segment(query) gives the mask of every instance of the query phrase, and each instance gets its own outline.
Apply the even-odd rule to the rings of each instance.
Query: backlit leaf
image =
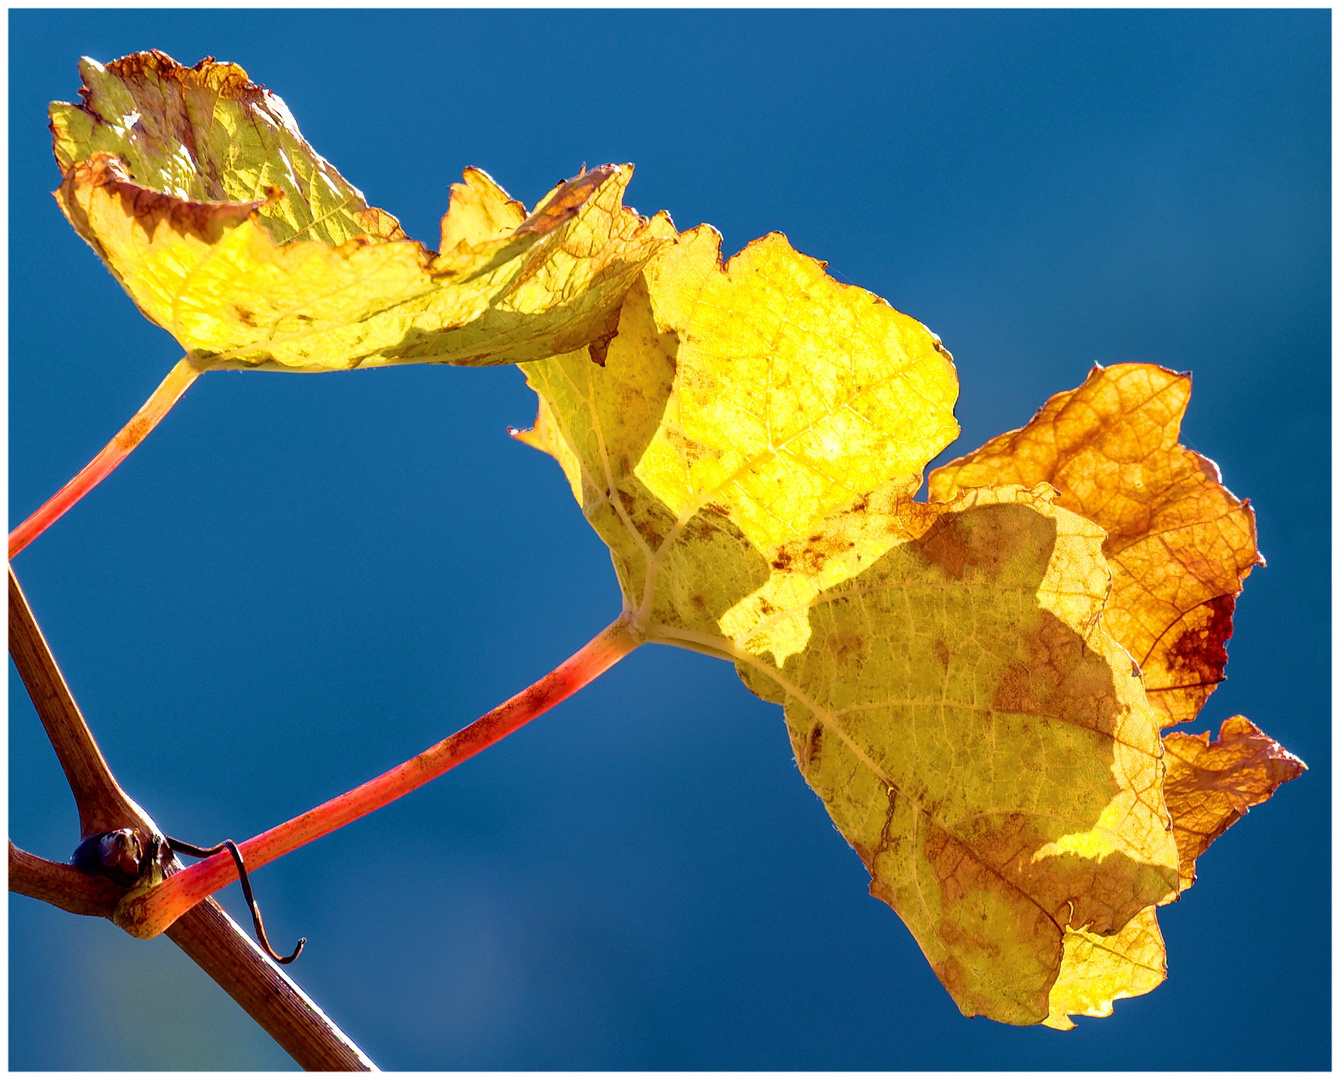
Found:
[[[1165,980],[1166,960],[1163,938],[1157,922],[1155,907],[1148,907],[1135,916],[1117,934],[1105,936],[1082,930],[1067,930],[1061,970],[1050,994],[1050,1013],[1044,1024],[1060,1030],[1071,1030],[1075,1025],[1068,1017],[1074,1015],[1104,1017],[1112,1015],[1114,1000],[1148,994]]]
[[[745,681],[757,692],[784,703],[797,762],[873,875],[872,893],[898,909],[962,1010],[1016,1023],[1045,1020],[1068,925],[1111,934],[1145,907],[1174,895],[1173,847],[1161,801],[1157,727],[1124,651],[1103,631],[1097,618],[1107,589],[1100,533],[1085,520],[1050,505],[1046,494],[1007,488],[971,493],[938,513],[927,531],[808,605],[812,641],[776,675],[758,665]],[[769,679],[784,690],[768,694]]]
[[[1163,736],[1166,773],[1164,795],[1172,821],[1180,862],[1180,889],[1189,889],[1196,879],[1195,862],[1218,836],[1256,805],[1268,800],[1280,785],[1301,775],[1307,766],[1240,715],[1223,721],[1218,738],[1212,742],[1208,734],[1168,733]],[[1151,992],[1167,974],[1164,949],[1154,906],[1144,910],[1115,936],[1105,937],[1082,931],[1068,931],[1061,973],[1052,989],[1048,1026],[1066,1029],[1074,1026],[1066,1015],[1110,1016],[1113,1000]]]
[[[1263,562],[1256,549],[1254,514],[1223,486],[1216,464],[1176,442],[1191,390],[1191,378],[1151,364],[1124,364],[1106,368],[1096,366],[1080,388],[1053,396],[1024,428],[998,436],[976,451],[934,470],[929,481],[930,498],[943,500],[968,487],[1047,482],[1059,491],[1059,504],[1097,522],[1109,535],[1103,547],[1113,571],[1112,595],[1104,614],[1109,629],[1140,664],[1149,698],[1166,725],[1193,719],[1222,677],[1235,600],[1251,567]]]
[[[1029,423],[932,472],[928,486],[933,499],[951,499],[967,489],[1000,484],[1048,482],[1058,491],[1058,502],[1101,526],[1108,534],[1103,546],[1113,571],[1113,588],[1102,617],[1112,634],[1139,661],[1150,702],[1168,725],[1193,719],[1223,676],[1235,602],[1247,573],[1258,563],[1253,512],[1224,487],[1215,463],[1176,443],[1191,391],[1191,378],[1148,363],[1095,367],[1081,388],[1053,396]],[[1301,774],[1303,764],[1242,717],[1225,720],[1219,740],[1179,733],[1165,735],[1165,797],[1179,851],[1181,890],[1193,884],[1195,859],[1250,806],[1265,801],[1280,784]],[[1114,939],[1068,934],[1062,978],[1053,989],[1051,1026],[1070,1027],[1064,1014],[1107,1015],[1115,998],[1146,992],[1163,979],[1162,945],[1152,907]]]
[[[1180,856],[1182,887],[1187,889],[1195,879],[1195,861],[1218,836],[1247,813],[1248,809],[1266,801],[1280,785],[1301,775],[1306,766],[1244,717],[1234,716],[1222,722],[1217,740],[1210,741],[1209,733],[1194,735],[1178,731],[1164,735],[1166,769],[1165,798],[1172,817]]]
[[[1129,657],[1098,619],[1110,584],[1099,527],[1056,505],[1046,487],[971,491],[946,506],[913,503],[925,463],[957,433],[951,412],[957,384],[948,355],[927,329],[863,290],[839,284],[774,233],[721,265],[717,234],[701,226],[658,255],[628,296],[602,368],[583,351],[525,366],[541,401],[535,427],[520,437],[555,456],[592,525],[610,547],[629,612],[647,638],[730,658],[751,690],[783,706],[798,765],[872,875],[872,893],[898,910],[962,1011],[1022,1024],[1046,1021],[1069,927],[1115,935],[1142,911],[1177,893],[1177,855],[1161,793],[1163,777],[1158,726]],[[668,221],[657,218],[651,228],[672,237]]]
[[[830,512],[884,483],[909,496],[920,484],[923,464],[958,432],[951,413],[957,385],[951,364],[930,332],[869,293],[828,279],[819,263],[796,253],[776,233],[754,242],[722,268],[717,234],[706,226],[690,231],[648,269],[646,286],[632,289],[602,370],[583,351],[527,367],[527,378],[541,395],[541,415],[533,440],[559,458],[588,516],[611,547],[624,592],[641,620],[716,633],[718,617],[768,579],[771,559],[785,543],[805,537]],[[674,235],[664,218],[652,221],[655,232]]]
[[[54,153],[62,172],[102,151],[121,158],[127,173],[138,184],[188,202],[250,202],[264,199],[268,189],[275,188],[283,195],[260,208],[260,220],[277,244],[301,238],[337,245],[359,234],[400,241],[406,236],[392,216],[367,204],[363,196],[305,142],[291,113],[279,97],[251,82],[240,65],[205,60],[188,69],[158,50],[132,54],[105,65],[86,57],[80,62],[80,104],[53,102],[49,108]]]
[[[953,361],[931,331],[769,233],[722,264],[719,235],[705,225],[680,235],[664,214],[647,221],[621,204],[632,168],[607,164],[559,185],[530,213],[477,168],[453,186],[437,253],[414,241],[310,148],[283,103],[233,65],[206,60],[188,69],[158,51],[82,66],[82,104],[51,106],[61,209],[146,314],[188,349],[187,375],[213,367],[315,371],[416,362],[487,364],[522,362],[540,401],[534,428],[517,436],[556,458],[587,518],[609,547],[634,634],[730,660],[753,693],[782,706],[797,765],[871,875],[871,893],[898,911],[963,1013],[1068,1029],[1071,1015],[1109,1016],[1114,1000],[1151,991],[1167,970],[1155,909],[1180,895],[1210,841],[1305,766],[1240,716],[1225,722],[1218,740],[1159,730],[1194,717],[1222,676],[1235,599],[1258,556],[1252,510],[1226,490],[1213,463],[1177,444],[1191,380],[1151,364],[1096,368],[1081,388],[1051,398],[1031,423],[932,473],[929,504],[914,502],[927,463],[957,435]]]
[[[610,336],[623,295],[661,242],[621,200],[632,168],[604,165],[556,187],[529,217],[484,173],[471,169],[455,187],[443,225],[441,254],[406,239],[392,217],[373,207],[304,141],[280,99],[250,82],[238,66],[205,61],[187,70],[160,53],[141,53],[106,66],[84,62],[84,105],[52,105],[54,147],[65,176],[56,196],[72,225],[97,252],[147,317],[177,337],[196,368],[264,368],[316,371],[417,362],[468,364],[510,363],[565,352]]]

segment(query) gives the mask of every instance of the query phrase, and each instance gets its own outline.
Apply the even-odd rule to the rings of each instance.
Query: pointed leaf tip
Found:
[[[1208,732],[1196,735],[1176,731],[1164,735],[1167,767],[1165,795],[1172,818],[1179,852],[1182,888],[1189,888],[1196,878],[1195,862],[1219,836],[1255,806],[1267,801],[1281,785],[1300,776],[1308,767],[1241,715],[1223,720],[1218,736],[1212,742]]]

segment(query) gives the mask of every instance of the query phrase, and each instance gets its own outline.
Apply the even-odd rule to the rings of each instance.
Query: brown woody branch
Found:
[[[379,1071],[373,1063],[275,963],[270,959],[212,898],[196,906],[173,925],[165,934],[226,991],[306,1071]]]
[[[125,794],[113,776],[76,703],[27,602],[11,567],[9,573],[9,649],[68,781],[79,811],[81,838],[126,827],[148,829],[148,835],[160,835],[146,814]]]
[[[371,1061],[258,947],[212,899],[193,907],[166,934],[247,1012],[305,1069],[320,1071],[378,1071]],[[119,787],[72,695],[11,568],[9,576],[9,649],[67,778],[79,809],[81,837],[125,828],[139,829],[146,837],[161,839],[163,835],[146,813]],[[10,842],[10,890],[51,903],[68,911],[110,918],[125,891],[112,881],[26,853]]]
[[[75,914],[110,918],[124,891],[108,878],[87,874],[67,864],[51,862],[22,850],[9,840],[9,891],[38,899]]]

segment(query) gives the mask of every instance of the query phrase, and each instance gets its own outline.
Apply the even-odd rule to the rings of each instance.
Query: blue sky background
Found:
[[[127,419],[181,354],[167,334],[146,322],[58,213],[44,108],[77,92],[76,62],[157,46],[187,64],[207,54],[236,61],[286,100],[312,144],[416,237],[434,243],[449,184],[476,164],[529,204],[584,162],[635,161],[632,204],[720,228],[729,254],[770,229],[934,329],[957,358],[963,452],[1028,419],[1050,394],[1080,384],[1092,362],[1150,361],[1196,374],[1184,442],[1218,461],[1229,486],[1256,506],[1265,557],[1240,600],[1228,675],[1194,730],[1243,712],[1312,767],[1213,846],[1194,889],[1161,913],[1171,972],[1165,986],[1067,1034],[963,1019],[794,768],[779,709],[750,696],[727,664],[662,647],[644,648],[576,698],[428,788],[255,874],[255,883],[278,947],[310,937],[294,976],[382,1067],[408,1069],[1323,1069],[1330,1066],[1329,12],[184,12],[10,12],[10,513],[17,522],[71,476]],[[505,436],[533,419],[534,400],[517,371],[412,367],[333,375],[209,373],[118,472],[16,560],[16,570],[122,785],[171,833],[201,844],[250,836],[402,761],[547,672],[618,614],[610,562],[551,461]],[[17,897],[10,901],[11,1068],[289,1068],[293,1063],[175,949]],[[78,840],[73,804],[17,677],[10,678],[10,831],[21,847],[64,859]]]

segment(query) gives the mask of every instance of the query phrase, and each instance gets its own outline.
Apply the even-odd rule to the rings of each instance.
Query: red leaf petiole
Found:
[[[184,357],[173,368],[147,401],[113,439],[89,463],[33,514],[9,534],[8,556],[12,559],[116,468],[154,428],[201,373]]]
[[[249,870],[254,870],[389,803],[437,777],[511,733],[590,683],[642,643],[642,636],[630,626],[628,616],[622,616],[546,676],[463,729],[415,757],[356,788],[238,845]],[[143,894],[127,898],[119,907],[113,921],[136,937],[155,937],[203,899],[239,878],[236,867],[230,855],[221,852],[171,877]]]

